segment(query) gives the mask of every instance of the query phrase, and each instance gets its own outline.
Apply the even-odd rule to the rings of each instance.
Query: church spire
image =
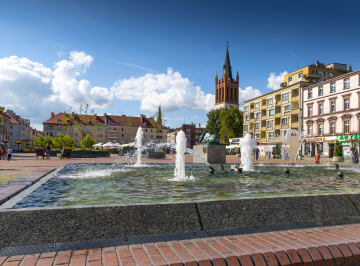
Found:
[[[230,61],[228,49],[228,45],[227,46],[226,54],[225,59],[225,61],[223,67],[223,71],[222,78],[225,79],[225,75],[226,75],[226,79],[230,79],[231,80],[233,79],[232,74]],[[228,44],[228,42],[226,43]]]

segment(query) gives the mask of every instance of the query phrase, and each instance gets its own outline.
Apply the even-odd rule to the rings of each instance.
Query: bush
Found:
[[[54,146],[59,147],[61,148],[59,149],[66,148],[73,148],[77,146],[74,139],[73,140],[70,136],[66,136],[62,134],[59,135],[61,136],[54,138]]]
[[[53,140],[50,136],[46,136],[38,135],[34,140],[34,146],[37,147],[46,147],[47,143],[50,143],[50,145],[53,145]]]
[[[334,156],[338,156],[342,157],[343,155],[343,151],[341,143],[337,140],[336,139],[335,147]]]
[[[96,144],[96,140],[95,140],[88,135],[80,141],[82,142],[80,143],[82,148],[92,148],[93,145]]]

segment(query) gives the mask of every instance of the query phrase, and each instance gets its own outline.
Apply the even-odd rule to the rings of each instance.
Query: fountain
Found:
[[[297,154],[299,150],[303,138],[302,134],[298,131],[293,129],[287,129],[284,137],[282,140],[283,143],[285,147],[285,151],[286,151],[290,159],[291,164],[295,164]]]
[[[185,174],[185,153],[187,138],[185,137],[185,133],[181,130],[177,133],[176,140],[176,157],[174,175],[173,181],[185,181],[188,179]]]
[[[247,132],[244,138],[240,138],[241,161],[241,166],[243,169],[243,171],[253,171],[252,153],[257,144],[255,140],[252,139],[250,134],[248,133]]]
[[[141,127],[139,127],[137,131],[137,133],[135,139],[135,146],[137,149],[136,153],[137,159],[137,160],[134,166],[140,166],[141,164],[141,159],[143,147],[142,148],[143,132]]]

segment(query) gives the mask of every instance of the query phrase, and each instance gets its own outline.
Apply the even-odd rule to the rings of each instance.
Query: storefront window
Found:
[[[306,155],[310,154],[310,143],[305,143],[305,152],[304,150],[305,154]]]
[[[345,121],[344,124],[344,132],[345,134],[349,134],[350,130],[349,123],[349,121]]]
[[[323,152],[323,143],[317,143],[317,151],[321,152],[320,153],[321,156]]]

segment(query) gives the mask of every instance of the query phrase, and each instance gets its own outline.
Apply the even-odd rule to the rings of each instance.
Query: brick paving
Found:
[[[96,248],[85,250],[63,251],[38,254],[21,255],[6,257],[0,257],[0,266],[19,265],[23,266],[38,265],[155,265],[212,265],[271,266],[312,266],[355,265],[360,263],[360,224],[351,224],[335,226],[270,232],[197,239],[177,241],[161,242],[102,248]]]

